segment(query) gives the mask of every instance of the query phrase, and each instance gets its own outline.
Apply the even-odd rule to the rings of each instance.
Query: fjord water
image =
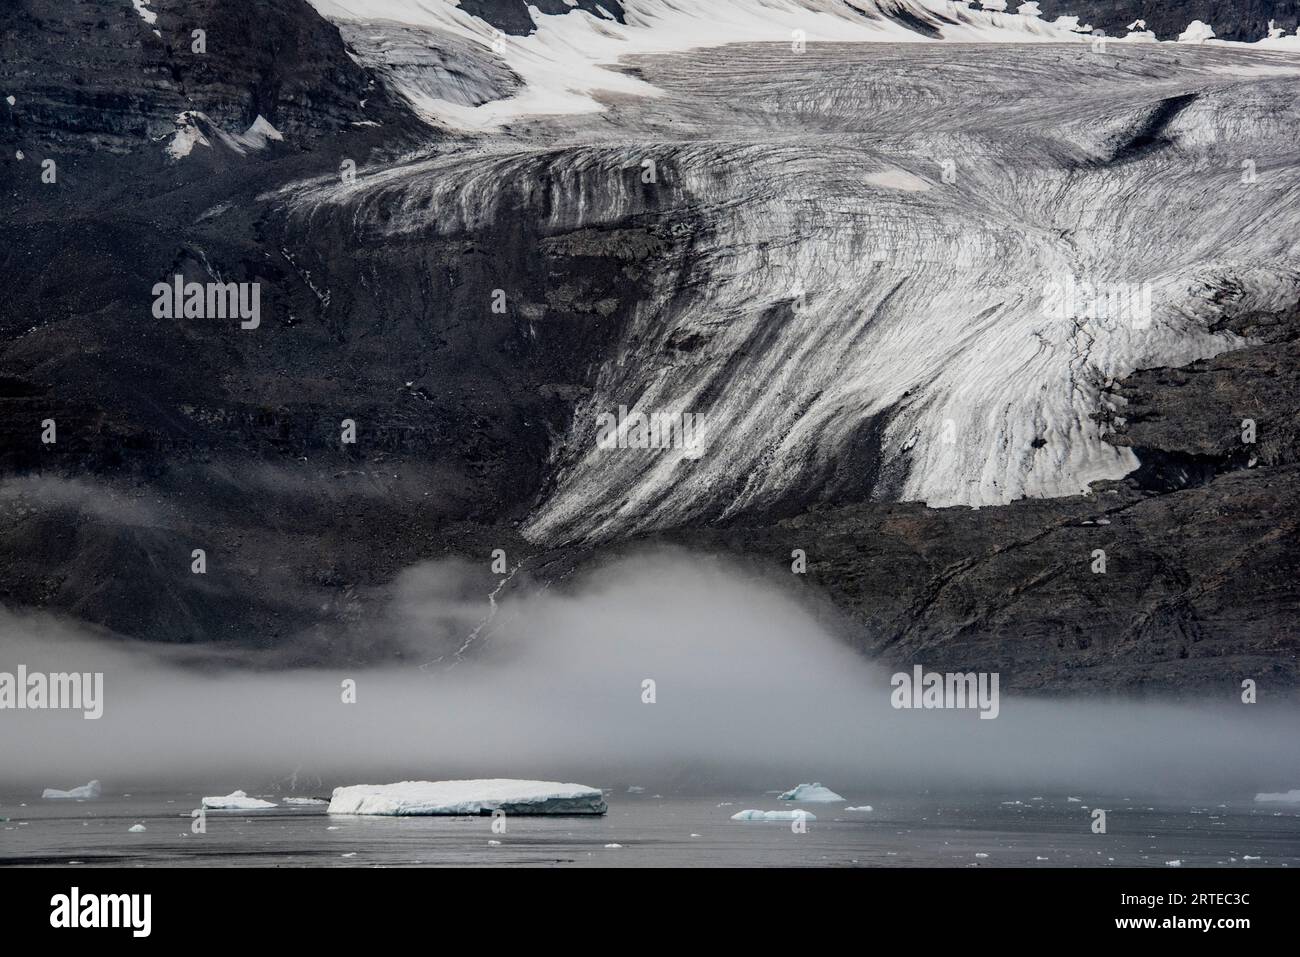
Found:
[[[206,834],[191,833],[191,815],[204,791],[115,794],[94,802],[43,802],[23,793],[0,793],[0,816],[10,816],[0,832],[0,866],[101,866],[105,865],[362,867],[477,866],[1046,867],[1300,867],[1300,806],[1286,808],[1235,801],[1223,804],[1135,800],[1118,796],[1100,797],[1096,803],[1109,809],[1107,834],[1091,832],[1091,800],[1070,801],[1070,795],[924,794],[890,796],[846,794],[855,806],[870,801],[873,811],[846,811],[844,805],[799,805],[817,817],[798,833],[787,823],[739,823],[728,819],[738,808],[777,808],[775,793],[660,794],[609,787],[605,817],[516,817],[507,820],[505,833],[494,832],[491,817],[364,817],[327,815],[323,807],[284,807],[262,812],[207,812]],[[142,822],[145,832],[128,831]]]

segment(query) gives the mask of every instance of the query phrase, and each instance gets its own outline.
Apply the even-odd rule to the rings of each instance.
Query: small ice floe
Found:
[[[617,843],[609,843],[603,846],[607,849],[620,849],[624,847],[624,845]]]
[[[1048,861],[1049,859],[1048,857],[1042,856],[1036,856],[1035,859],[1037,861]]]
[[[843,797],[818,783],[803,783],[792,789],[779,794],[778,800],[802,802],[841,802],[845,800]]]
[[[489,846],[501,846],[501,841],[493,839],[491,839],[487,842]]]
[[[602,790],[578,784],[510,779],[473,779],[446,781],[407,781],[384,785],[359,785],[335,788],[329,806],[328,813],[400,816],[429,815],[481,815],[500,810],[510,814],[551,815],[604,814],[607,809]]]
[[[264,800],[248,797],[244,791],[237,790],[226,796],[206,796],[202,798],[202,808],[210,810],[253,810],[275,808],[276,804]]]
[[[845,808],[846,811],[865,812],[871,812],[874,810],[872,806],[868,805],[863,805],[861,806],[850,806]]]
[[[1165,865],[1171,867],[1181,867],[1183,863],[1181,859],[1176,860],[1165,861]]]
[[[131,833],[141,833],[147,830],[146,826],[142,824],[136,824],[131,827],[127,830]]]
[[[357,852],[349,852],[339,855],[343,858],[350,858],[355,857]]]
[[[1071,796],[1067,796],[1067,803],[1081,803],[1081,798]]]
[[[627,789],[627,793],[643,793],[646,789],[642,786],[629,786]]]
[[[16,98],[12,95],[6,96],[6,101],[10,106],[14,106],[16,103]]]
[[[986,859],[990,856],[986,853],[982,852],[977,852],[974,856],[979,859]]]
[[[1300,803],[1300,789],[1293,789],[1286,792],[1262,793],[1257,793],[1255,797],[1256,802],[1267,803]]]
[[[1260,856],[1243,855],[1241,860],[1248,861],[1257,861],[1263,858]]]
[[[74,799],[79,800],[96,799],[101,796],[102,788],[99,780],[92,780],[86,784],[66,790],[61,790],[53,788],[46,788],[42,793],[42,799]]]
[[[330,802],[324,799],[312,797],[287,797],[282,800],[285,805],[300,806],[326,805]]]
[[[747,822],[760,821],[772,822],[777,821],[815,821],[816,817],[809,812],[800,810],[786,811],[765,811],[753,809],[748,809],[736,813],[731,816],[730,820]]]
[[[698,838],[703,836],[697,833],[691,833],[689,836],[692,838]]]

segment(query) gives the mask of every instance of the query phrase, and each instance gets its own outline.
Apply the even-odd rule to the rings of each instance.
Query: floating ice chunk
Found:
[[[1166,866],[1175,867],[1181,867],[1183,862],[1180,858],[1179,860],[1174,860],[1166,861],[1165,864]]]
[[[61,790],[47,787],[42,794],[42,799],[73,799],[82,800],[99,798],[102,792],[101,783],[97,780],[91,780],[87,784],[67,790]]]
[[[987,859],[990,854],[982,852],[977,852],[974,856],[980,859]]]
[[[145,832],[147,829],[145,825],[141,824],[136,824],[131,827],[127,830],[131,833],[138,833]]]
[[[868,805],[861,806],[850,806],[845,808],[846,811],[871,812],[874,810],[872,806]]]
[[[610,843],[603,846],[607,849],[619,849],[624,847],[624,845],[616,843]]]
[[[1066,798],[1068,803],[1081,803],[1081,799],[1077,797],[1070,796]]]
[[[781,793],[778,799],[787,801],[810,802],[841,802],[845,800],[842,796],[824,787],[819,783],[808,784],[804,783],[791,790]]]
[[[14,106],[16,103],[16,98],[12,95],[6,96],[6,101],[10,106]]]
[[[747,822],[758,821],[815,821],[816,817],[809,812],[801,810],[785,811],[765,811],[753,809],[748,809],[732,815],[730,820]]]
[[[326,805],[330,802],[324,799],[312,797],[287,797],[282,800],[285,805],[290,805],[295,806]]]
[[[1268,793],[1257,793],[1254,800],[1258,802],[1293,803],[1300,803],[1300,789],[1293,789],[1286,792]]]
[[[236,790],[229,795],[204,797],[202,801],[203,808],[213,810],[252,810],[272,808],[277,807],[274,803],[255,798],[249,798],[243,790]]]
[[[1215,37],[1215,32],[1211,26],[1198,19],[1191,22],[1185,31],[1178,36],[1178,42],[1185,43],[1201,44]]]
[[[418,815],[478,815],[500,810],[513,814],[604,814],[607,809],[601,790],[579,784],[509,779],[475,779],[446,781],[407,781],[385,785],[359,785],[335,788],[328,810],[332,814],[361,814],[403,816]]]

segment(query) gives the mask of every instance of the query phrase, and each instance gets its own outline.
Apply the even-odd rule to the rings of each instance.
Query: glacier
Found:
[[[648,4],[629,4],[627,28],[598,23],[586,12],[546,18],[523,46],[567,30],[563,49],[577,65],[618,60],[623,80],[601,87],[599,110],[526,99],[541,81],[505,56],[524,92],[464,110],[498,107],[512,123],[457,135],[422,154],[362,168],[353,183],[315,179],[278,194],[301,236],[339,232],[356,244],[400,246],[478,237],[517,218],[537,224],[544,241],[583,247],[624,228],[653,226],[668,236],[649,294],[638,300],[549,453],[546,485],[521,527],[529,540],[550,545],[785,514],[820,503],[916,501],[935,507],[1002,505],[1022,498],[1074,496],[1138,468],[1135,450],[1105,441],[1103,419],[1124,414],[1106,387],[1136,369],[1182,365],[1247,345],[1224,321],[1226,314],[1276,314],[1300,296],[1291,159],[1299,62],[1287,55],[1228,44],[1012,42],[954,43],[739,43],[662,53],[687,41],[669,28],[681,12],[651,17]],[[701,449],[605,450],[598,441],[598,418],[624,406],[641,413],[698,413],[703,423]],[[387,2],[348,5],[349,15],[460,18],[463,12]],[[722,15],[739,7],[718,2],[716,33],[691,37],[691,46],[755,39],[755,31]],[[834,5],[788,1],[763,21],[769,33],[785,11],[816,26]],[[1014,29],[1035,40],[1058,41],[1070,30],[1017,15]],[[534,338],[545,304],[515,307]],[[1062,312],[1050,291],[1095,290]],[[607,47],[582,33],[657,38]],[[1131,290],[1134,308],[1114,308],[1114,290]],[[852,29],[890,32],[884,20]]]

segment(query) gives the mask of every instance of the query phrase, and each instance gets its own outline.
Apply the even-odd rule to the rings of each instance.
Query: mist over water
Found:
[[[465,592],[468,569],[454,562],[427,563],[407,571],[394,589],[394,614],[412,664],[353,669],[259,670],[254,652],[236,666],[229,649],[213,649],[196,664],[194,651],[109,640],[53,618],[0,613],[0,670],[104,672],[104,717],[85,721],[80,712],[0,711],[0,786],[71,786],[98,777],[110,791],[186,785],[248,789],[291,786],[323,794],[336,785],[472,776],[536,777],[606,786],[636,783],[659,789],[775,788],[815,780],[864,793],[898,793],[922,788],[1239,798],[1300,785],[1299,713],[1292,707],[1222,703],[1195,706],[1115,700],[1039,700],[1002,694],[997,720],[979,720],[977,711],[895,711],[889,704],[889,669],[874,667],[825,631],[812,613],[784,591],[716,561],[671,552],[623,559],[567,587],[502,598],[495,614],[459,659],[455,654],[490,608],[486,597],[471,603],[447,597]],[[342,703],[342,681],[356,680],[356,704]],[[644,680],[655,681],[655,704],[643,703]]]

